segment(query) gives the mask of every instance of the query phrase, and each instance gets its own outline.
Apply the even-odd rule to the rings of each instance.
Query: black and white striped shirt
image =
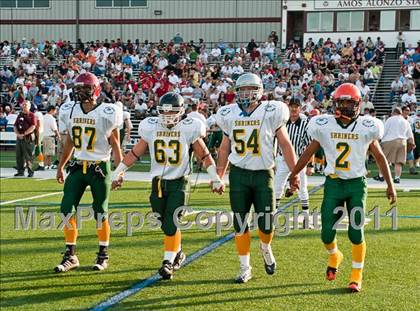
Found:
[[[307,129],[309,120],[305,118],[299,117],[295,122],[291,122],[290,118],[286,125],[290,140],[295,150],[297,157],[301,156],[308,145],[310,144],[311,140],[307,133]]]

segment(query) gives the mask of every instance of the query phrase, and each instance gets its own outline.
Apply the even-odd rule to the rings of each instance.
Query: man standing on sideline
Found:
[[[60,134],[59,134],[56,120],[54,116],[55,116],[57,110],[55,106],[49,106],[47,109],[47,114],[44,115],[44,131],[43,148],[43,152],[45,159],[44,158],[45,164],[45,169],[51,168],[52,164],[52,158],[55,154],[55,138],[60,139]]]
[[[300,99],[293,97],[289,103],[290,118],[286,125],[290,140],[294,148],[296,154],[299,158],[310,142],[310,139],[307,133],[308,119],[300,115],[301,111],[301,103]],[[290,170],[284,158],[281,150],[280,149],[276,161],[275,188],[276,200],[276,206],[278,207],[282,196],[283,196],[287,181],[290,174]],[[313,165],[311,161],[307,167],[300,172],[300,186],[298,194],[304,215],[303,228],[308,229],[309,227],[308,217],[309,203],[309,196],[307,186],[307,175],[309,176],[313,174]]]
[[[384,128],[384,134],[382,140],[382,145],[383,151],[389,163],[394,164],[394,183],[400,183],[400,179],[403,165],[405,164],[407,155],[407,150],[410,151],[415,147],[413,133],[409,123],[402,115],[402,111],[400,107],[396,107],[393,111],[392,116],[385,121]],[[379,176],[375,177],[375,180],[384,181],[383,174],[379,171]]]
[[[34,114],[36,119],[36,128],[35,132],[36,136],[35,143],[36,141],[35,148],[35,155],[38,161],[38,166],[36,170],[37,171],[42,171],[45,169],[44,162],[43,144],[44,130],[44,121],[43,114],[36,106]]]
[[[16,153],[17,173],[13,176],[24,176],[25,164],[28,171],[28,177],[33,177],[34,173],[32,169],[34,146],[35,139],[36,119],[34,114],[30,110],[31,105],[30,101],[25,101],[22,105],[22,110],[19,114],[15,122],[14,127],[14,131],[16,135],[17,139],[16,144]]]

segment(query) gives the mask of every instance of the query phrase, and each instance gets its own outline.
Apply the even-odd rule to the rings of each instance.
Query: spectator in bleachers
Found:
[[[407,93],[403,94],[401,98],[401,101],[403,105],[408,105],[415,104],[417,103],[417,99],[415,94],[414,93],[414,89],[410,88]]]
[[[403,85],[399,77],[397,76],[393,82],[391,84],[390,101],[391,102],[393,102],[395,96],[398,95],[398,96],[402,93],[403,89]]]
[[[3,107],[0,107],[0,131],[4,132],[4,130],[5,132],[7,127],[8,121],[4,112],[3,111]]]

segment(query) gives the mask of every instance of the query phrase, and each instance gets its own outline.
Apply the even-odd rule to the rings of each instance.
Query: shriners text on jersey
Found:
[[[328,115],[321,115],[311,119],[308,126],[308,133],[312,139],[317,140],[324,150],[327,164],[324,171],[326,175],[335,175],[342,179],[350,179],[365,176],[367,172],[365,164],[367,153],[370,143],[374,140],[379,140],[383,137],[384,129],[382,122],[378,119],[368,116],[360,116],[346,127],[339,123],[334,116]]]
[[[123,121],[122,117],[123,113],[121,109],[114,104],[108,103],[103,103],[97,106],[86,114],[79,103],[67,103],[60,107],[59,119],[65,126],[72,139],[75,148],[74,157],[79,160],[94,161],[109,161],[111,153],[111,147],[108,139],[114,129],[119,129]]]
[[[234,165],[241,168],[251,170],[267,170],[273,168],[275,164],[275,154],[274,141],[276,136],[276,132],[280,127],[285,126],[289,118],[289,110],[285,103],[277,101],[263,101],[251,114],[247,114],[236,104],[227,105],[219,109],[216,115],[216,121],[218,125],[229,138],[231,142],[231,152],[229,156],[229,161]]]

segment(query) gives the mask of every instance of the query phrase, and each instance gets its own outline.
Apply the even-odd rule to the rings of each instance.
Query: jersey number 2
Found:
[[[350,153],[351,149],[349,145],[347,143],[343,142],[339,142],[336,146],[337,151],[341,152],[339,156],[337,157],[336,162],[336,169],[341,170],[348,171],[350,168],[350,162],[346,160]]]
[[[85,127],[84,129],[84,133],[88,138],[88,144],[86,150],[89,151],[94,151],[94,145],[96,138],[96,129],[92,127]],[[74,126],[73,128],[72,126],[72,134],[74,147],[79,150],[81,149],[82,145],[82,131],[83,133],[82,127],[78,126]]]
[[[234,129],[233,132],[233,137],[236,144],[235,149],[235,150],[238,154],[242,156],[245,154],[246,150],[251,150],[252,154],[255,155],[259,155],[260,153],[259,137],[259,133],[258,129],[254,129],[251,134],[247,142],[241,138],[245,135],[245,129]]]

